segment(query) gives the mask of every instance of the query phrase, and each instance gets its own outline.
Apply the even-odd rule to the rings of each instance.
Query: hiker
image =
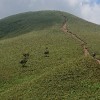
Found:
[[[97,53],[93,53],[92,55],[94,59],[96,55],[96,54]]]

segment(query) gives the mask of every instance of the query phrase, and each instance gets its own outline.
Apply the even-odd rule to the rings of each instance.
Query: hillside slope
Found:
[[[50,12],[46,11],[43,11],[45,12],[37,11],[39,12],[36,12],[32,13],[34,12],[29,12],[15,15],[5,18],[1,20],[0,21],[0,37],[2,38],[6,36],[7,37],[13,37],[18,35],[23,34],[30,32],[34,30],[34,31],[39,30],[43,30],[45,28],[49,28],[51,26],[55,25],[57,23],[61,23],[62,19],[58,12],[55,13],[54,11],[48,11]]]
[[[0,45],[0,96],[0,100],[100,100],[100,66],[97,61],[90,56],[94,52],[96,52],[98,60],[100,57],[100,26],[87,22],[70,14],[64,12],[54,11],[40,11],[38,12],[31,12],[20,14],[8,17],[4,19],[0,20],[0,38],[1,36]],[[84,51],[80,43],[77,39],[73,38],[73,36],[67,32],[62,31],[62,28],[65,23],[65,19],[62,15],[66,16],[67,20],[66,22],[66,26],[65,30],[68,29],[78,37],[85,41],[89,50],[90,55],[84,57]],[[29,58],[27,64],[26,62],[26,67],[21,67],[23,66],[19,63],[23,58],[23,53],[29,53]],[[47,46],[49,51],[49,57],[45,57],[44,53]]]

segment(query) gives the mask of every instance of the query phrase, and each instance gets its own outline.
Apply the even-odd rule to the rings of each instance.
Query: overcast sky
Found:
[[[3,18],[7,16],[22,12],[32,11],[45,10],[60,10],[68,12],[80,17],[87,20],[100,25],[100,0],[0,0],[0,18]]]

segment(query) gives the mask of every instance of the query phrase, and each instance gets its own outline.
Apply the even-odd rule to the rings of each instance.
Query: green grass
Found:
[[[99,100],[100,98],[100,70],[99,66],[100,66],[95,60],[90,57],[84,57],[83,51],[81,47],[79,42],[77,40],[73,39],[71,35],[63,33],[60,28],[61,28],[62,22],[64,21],[62,15],[61,17],[61,12],[57,11],[42,11],[40,12],[30,12],[16,15],[0,20],[0,34],[1,38],[0,43],[0,100]],[[98,57],[99,59],[99,54],[100,46],[99,48],[100,33],[99,35],[100,30],[100,26],[92,24],[67,13],[62,12],[63,14],[67,16],[69,29],[74,32],[85,41],[87,42],[91,52],[96,51],[98,52]],[[19,63],[22,58],[23,58],[22,54],[29,52],[30,54],[29,60],[26,67],[23,68]],[[44,57],[44,52],[46,47],[48,47],[50,52],[50,54],[48,58]],[[96,31],[94,30],[96,27]],[[93,39],[96,38],[95,40]]]
[[[92,54],[94,52],[98,55],[100,56],[100,45],[99,47],[100,43],[100,25],[98,25],[84,21],[85,20],[81,20],[77,18],[73,19],[75,18],[72,19],[72,18],[68,20],[68,27],[73,33],[77,34],[80,38],[86,42],[89,48],[90,53]]]
[[[32,13],[34,12],[29,12],[21,14],[19,14],[9,17],[5,18],[0,21],[0,36],[1,38],[5,37],[9,38],[7,37],[13,37],[18,35],[27,33],[33,30],[43,30],[45,28],[49,28],[51,26],[55,25],[57,23],[61,23],[62,19],[57,11],[56,13],[53,11],[48,11],[50,12],[46,11],[42,12],[38,11],[39,12],[36,12]]]

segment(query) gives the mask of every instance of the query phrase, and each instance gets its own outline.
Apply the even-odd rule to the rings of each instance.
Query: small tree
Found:
[[[25,67],[28,60],[26,59],[22,59],[20,62],[21,65],[22,63],[22,67]]]
[[[27,62],[28,62],[29,57],[29,53],[25,53],[24,55],[23,53],[23,58],[20,62],[20,64],[23,66],[21,67],[25,67]]]
[[[49,51],[47,46],[44,53],[45,57],[49,57]]]

